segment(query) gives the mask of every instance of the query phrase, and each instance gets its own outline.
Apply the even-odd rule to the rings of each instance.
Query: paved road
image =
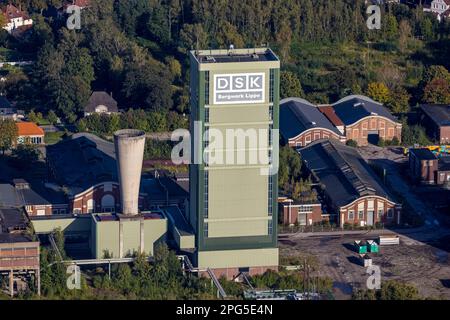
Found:
[[[425,220],[425,224],[429,226],[441,227],[438,216],[436,214],[435,210],[422,201],[413,191],[407,181],[402,177],[400,169],[402,165],[405,165],[407,161],[407,157],[402,154],[398,149],[382,148],[374,146],[370,146],[368,147],[360,148],[360,153],[366,161],[371,161],[375,163],[386,171],[386,181],[388,185],[392,186],[392,188],[404,198],[415,211],[419,215]]]

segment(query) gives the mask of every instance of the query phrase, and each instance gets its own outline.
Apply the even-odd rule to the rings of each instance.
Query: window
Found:
[[[209,227],[208,228],[208,224],[206,221],[204,224],[203,234],[205,238],[207,238],[209,233],[208,229]]]
[[[268,146],[269,148],[272,147],[272,141],[273,143],[272,139],[273,139],[272,135],[273,129],[273,125],[271,124],[269,125],[268,138]]]
[[[312,212],[312,206],[308,205],[303,205],[299,207],[299,211],[300,213],[307,212]]]
[[[364,216],[364,211],[360,210],[358,212],[358,218],[359,220],[363,220]]]
[[[206,107],[205,110],[205,123],[209,123],[209,115],[210,111],[209,107]]]
[[[391,207],[390,209],[388,209],[387,213],[387,217],[391,219],[394,217],[394,211]]]
[[[354,220],[354,211],[353,210],[349,210],[348,213],[348,220]]]
[[[208,204],[209,198],[208,194],[209,190],[209,178],[208,171],[205,170],[204,173],[204,218],[207,219],[209,214],[208,210],[209,202]]]
[[[268,215],[271,216],[273,215],[273,176],[271,175],[269,175],[268,180]]]
[[[81,214],[81,209],[77,209],[79,208],[73,210],[74,215],[75,214]]]
[[[59,212],[59,210],[57,209],[53,209],[52,212],[53,215],[57,215]]]
[[[66,214],[66,209],[61,209],[59,210],[60,214]]]
[[[272,121],[273,121],[273,105],[270,105],[269,108],[269,120]]]
[[[273,102],[274,100],[274,90],[275,86],[274,84],[275,72],[272,68],[270,71],[270,102]]]
[[[210,79],[209,81],[210,76],[209,75],[209,71],[206,71],[205,74],[205,104],[209,104],[209,85]]]
[[[382,209],[378,209],[378,218],[380,221],[383,215],[384,211],[383,209]]]
[[[272,235],[273,231],[273,222],[271,218],[269,221],[268,219],[268,235]]]

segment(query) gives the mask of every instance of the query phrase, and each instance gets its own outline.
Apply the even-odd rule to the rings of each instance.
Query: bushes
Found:
[[[76,125],[79,132],[90,131],[102,135],[112,135],[116,130],[130,128],[142,130],[148,132],[162,132],[171,131],[180,128],[188,128],[188,118],[175,112],[165,112],[145,111],[141,109],[135,110],[131,109],[122,114],[114,114],[110,115],[104,114],[99,114],[95,113],[79,120]]]
[[[389,280],[387,281],[383,281],[381,285],[381,290],[358,290],[353,294],[352,299],[357,300],[416,300],[423,299],[419,294],[418,289],[414,286],[407,283],[394,280]]]
[[[358,148],[358,145],[356,141],[351,139],[350,139],[346,141],[346,145],[352,147],[356,148],[357,146]]]
[[[253,286],[258,289],[269,289],[276,290],[280,289],[283,290],[294,289],[298,291],[310,291],[311,289],[305,281],[302,272],[294,271],[296,272],[277,272],[269,270],[264,273],[265,274],[253,276],[251,280]],[[309,282],[316,285],[316,290],[320,293],[328,293],[332,288],[332,280],[327,277],[310,277]]]
[[[171,155],[172,147],[172,145],[170,141],[160,141],[147,139],[146,142],[144,154],[144,159],[149,160],[170,159]]]

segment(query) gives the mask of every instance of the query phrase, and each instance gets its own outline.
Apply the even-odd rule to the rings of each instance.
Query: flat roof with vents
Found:
[[[278,61],[278,57],[274,54],[272,50],[268,48],[252,48],[250,49],[233,49],[211,50],[197,50],[191,51],[196,58],[199,63],[223,63],[246,62],[251,62]]]

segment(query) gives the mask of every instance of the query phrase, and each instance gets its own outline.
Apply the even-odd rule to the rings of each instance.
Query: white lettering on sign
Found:
[[[214,104],[238,104],[261,103],[265,103],[265,73],[248,73],[244,74],[220,74],[214,75]]]

